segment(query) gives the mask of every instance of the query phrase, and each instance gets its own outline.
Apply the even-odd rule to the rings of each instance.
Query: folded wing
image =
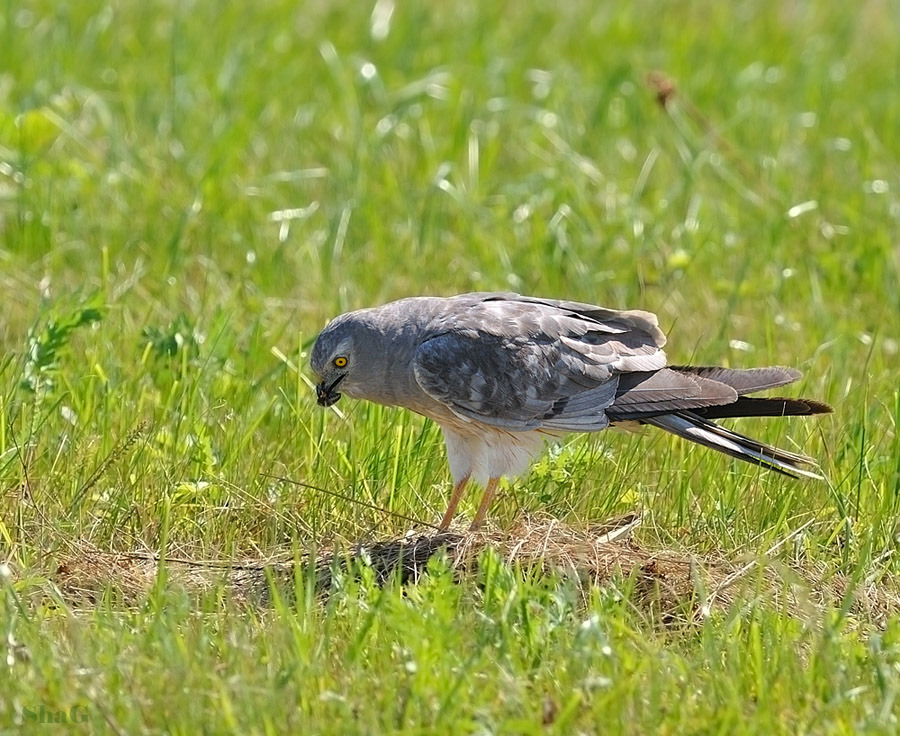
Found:
[[[525,299],[509,294],[465,295],[469,302],[464,309],[455,308],[433,326],[433,335],[419,346],[414,359],[415,378],[425,392],[452,409],[458,416],[514,431],[541,429],[557,431],[596,431],[609,425],[605,410],[616,398],[620,375],[633,371],[653,371],[665,366],[664,339],[653,315],[645,312],[619,312],[575,303]]]

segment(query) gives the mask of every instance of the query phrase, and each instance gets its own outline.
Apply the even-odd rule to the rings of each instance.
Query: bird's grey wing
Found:
[[[615,397],[618,378],[608,366],[584,366],[563,348],[548,341],[537,341],[520,337],[506,338],[465,330],[440,334],[424,342],[415,352],[414,371],[417,382],[428,395],[449,407],[457,416],[511,431],[537,430],[596,431],[609,425],[604,410]]]
[[[665,339],[651,314],[608,311],[608,318],[589,316],[552,304],[508,294],[472,294],[451,300],[454,306],[432,325],[433,335],[418,348],[414,361],[415,377],[424,391],[451,408],[457,415],[515,431],[539,429],[570,431],[592,431],[602,429],[610,423],[604,409],[615,399],[619,375],[633,371],[652,371],[665,367],[666,359],[661,347]]]

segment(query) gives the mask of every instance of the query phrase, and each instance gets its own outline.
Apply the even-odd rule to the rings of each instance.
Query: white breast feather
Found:
[[[483,425],[473,426],[442,424],[450,469],[455,483],[468,475],[473,482],[484,486],[491,477],[515,477],[526,471],[532,459],[540,455],[548,435],[542,432],[507,432]]]

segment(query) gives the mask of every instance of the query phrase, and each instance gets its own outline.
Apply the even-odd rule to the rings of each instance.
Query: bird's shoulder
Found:
[[[557,339],[561,337],[578,338],[597,341],[603,335],[636,335],[659,348],[665,345],[666,339],[655,314],[642,310],[620,310],[574,301],[525,296],[510,292],[472,292],[445,299],[434,325],[437,329],[474,330],[503,337],[517,337],[521,335]]]

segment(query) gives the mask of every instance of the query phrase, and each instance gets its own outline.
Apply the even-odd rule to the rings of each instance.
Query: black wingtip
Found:
[[[833,409],[829,404],[815,400],[802,398],[772,397],[761,398],[741,396],[734,402],[730,404],[713,406],[693,409],[694,413],[707,419],[715,419],[753,417],[769,417],[808,416],[832,413]]]

